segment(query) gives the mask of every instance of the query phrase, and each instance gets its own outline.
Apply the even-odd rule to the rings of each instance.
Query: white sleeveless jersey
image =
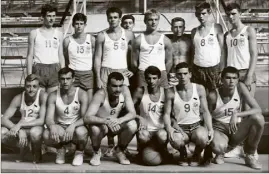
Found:
[[[164,115],[164,105],[165,99],[164,90],[161,86],[160,91],[160,97],[158,101],[156,102],[154,102],[150,99],[147,87],[146,86],[144,92],[139,108],[140,106],[140,116],[147,120],[147,130],[150,131],[156,131],[162,128],[164,128],[163,113]]]
[[[103,104],[102,105],[99,109],[97,113],[97,116],[103,118],[113,117],[114,118],[118,118],[119,115],[122,110],[125,106],[125,100],[123,94],[120,94],[119,97],[119,101],[117,105],[118,106],[112,107],[111,108],[109,101],[107,93],[106,92],[106,96]]]
[[[62,99],[60,93],[60,89],[57,89],[56,107],[56,119],[57,123],[64,125],[69,125],[75,122],[79,119],[81,118],[80,113],[80,105],[78,97],[78,93],[79,89],[77,86],[74,98],[72,102],[68,105],[65,104]]]
[[[226,46],[227,44],[228,53],[227,66],[231,66],[236,68],[240,70],[241,69],[249,69],[250,60],[250,56],[249,45],[248,36],[246,30],[247,30],[247,26],[245,26],[237,36],[233,37],[232,36],[230,32],[227,34],[226,39]]]
[[[141,35],[141,41],[139,59],[139,70],[145,71],[145,69],[149,66],[154,66],[158,67],[161,71],[166,70],[165,63],[165,47],[164,40],[164,36],[162,33],[157,43],[153,45],[148,44],[143,33]]]
[[[197,27],[196,32],[193,41],[195,49],[194,62],[195,65],[202,67],[211,67],[216,65],[219,64],[220,60],[221,52],[220,46],[218,41],[216,33],[215,34],[214,23],[211,28],[209,33],[205,37],[201,37]]]
[[[200,117],[200,101],[199,96],[197,90],[196,84],[194,83],[192,83],[193,88],[193,92],[192,96],[190,100],[186,102],[182,100],[177,91],[176,87],[174,87],[175,92],[174,103],[173,111],[175,115],[176,121],[177,119],[178,124],[192,124],[197,122],[201,120]]]
[[[231,99],[228,103],[224,104],[221,97],[219,93],[219,91],[217,88],[217,98],[216,107],[214,111],[212,113],[212,117],[216,120],[220,121],[224,123],[229,123],[232,115],[233,115],[234,112],[239,112],[240,110],[240,104],[241,106],[240,97],[237,89],[236,87],[233,95]],[[239,119],[238,121],[240,121]]]
[[[26,105],[25,100],[25,90],[22,94],[22,97],[20,109],[20,112],[22,116],[22,119],[28,122],[31,121],[35,120],[35,119],[39,118],[40,105],[39,100],[40,93],[41,89],[40,88],[37,92],[35,101],[29,106]]]
[[[56,29],[54,29],[54,33],[53,34],[50,38],[46,38],[40,33],[40,29],[36,29],[36,33],[37,33],[35,40],[34,47],[34,61],[35,63],[50,64],[59,63],[59,59],[58,52],[60,44],[59,31]]]
[[[70,62],[69,67],[70,68],[74,70],[81,71],[85,71],[92,70],[92,64],[93,66],[92,58],[93,54],[92,53],[92,49],[91,36],[88,34],[87,33],[85,42],[81,44],[77,43],[74,39],[73,36],[69,36],[69,38],[70,42],[68,46],[69,62]]]
[[[120,29],[122,30],[122,34],[120,38],[116,41],[112,40],[105,31],[104,33],[105,39],[103,47],[102,67],[105,67],[113,69],[127,69],[127,58],[128,44],[127,39],[125,35],[125,31],[124,29]]]

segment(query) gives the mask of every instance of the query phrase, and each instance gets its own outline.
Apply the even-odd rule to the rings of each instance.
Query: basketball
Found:
[[[160,153],[153,148],[151,147],[147,147],[143,150],[142,157],[144,164],[151,166],[155,166],[161,164],[162,160]]]

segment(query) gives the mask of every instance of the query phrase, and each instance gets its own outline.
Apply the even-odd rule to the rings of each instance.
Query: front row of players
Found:
[[[176,76],[179,81],[178,85],[169,89],[165,89],[159,85],[161,73],[157,67],[151,66],[145,70],[145,74],[147,86],[137,88],[132,98],[128,88],[123,88],[124,76],[120,73],[114,72],[109,75],[106,89],[100,89],[95,93],[91,102],[89,102],[85,91],[73,86],[74,78],[74,71],[68,68],[64,68],[59,71],[60,88],[48,95],[39,87],[39,79],[35,74],[28,75],[25,81],[25,91],[15,96],[10,105],[2,117],[2,143],[11,144],[17,141],[22,150],[26,148],[30,142],[35,163],[41,161],[41,146],[42,142],[57,149],[56,164],[65,164],[65,145],[71,142],[77,145],[72,165],[81,165],[83,161],[83,154],[89,133],[92,143],[93,155],[90,161],[90,165],[100,165],[101,153],[100,147],[102,139],[107,135],[112,136],[118,135],[118,143],[115,149],[115,154],[120,164],[130,164],[125,152],[128,145],[136,134],[138,141],[138,158],[145,147],[155,145],[163,157],[168,156],[167,144],[170,143],[172,147],[180,152],[178,164],[184,166],[188,165],[192,166],[212,161],[218,164],[224,163],[223,155],[244,141],[245,161],[246,165],[255,169],[261,169],[259,162],[253,157],[257,148],[264,129],[264,119],[261,114],[261,110],[255,99],[251,96],[246,86],[238,80],[239,78],[238,70],[232,67],[225,68],[221,75],[221,87],[207,94],[203,86],[191,82],[191,70],[186,63],[179,63],[176,67]],[[192,157],[188,158],[186,146],[189,142],[194,142],[195,148]],[[22,116],[18,123],[14,124],[11,119],[18,108]],[[243,100],[251,107],[246,111],[239,111]],[[201,153],[205,148],[204,158],[201,157]],[[213,160],[212,152],[216,154]],[[23,154],[21,149],[21,159]]]

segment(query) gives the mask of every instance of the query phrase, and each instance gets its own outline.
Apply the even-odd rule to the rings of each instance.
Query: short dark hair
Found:
[[[173,26],[175,22],[182,21],[185,28],[185,20],[182,18],[180,17],[176,17],[172,19],[171,22],[172,27]]]
[[[109,74],[108,77],[107,85],[109,85],[111,83],[111,79],[114,79],[119,81],[124,80],[124,76],[119,72],[113,72]]]
[[[211,8],[209,7],[211,7],[209,3],[207,2],[203,2],[195,6],[195,11],[198,12],[196,11],[201,11],[205,9],[207,9],[208,12],[210,12]]]
[[[87,16],[82,13],[76,13],[73,17],[72,21],[72,25],[74,25],[76,21],[83,21],[85,25],[87,22]]]
[[[120,9],[116,7],[111,7],[107,9],[106,12],[107,17],[108,17],[110,13],[118,13],[119,14],[119,18],[123,17],[122,16],[122,12],[121,9]]]
[[[145,79],[149,74],[156,75],[157,75],[160,80],[161,75],[161,71],[155,66],[150,66],[147,68],[146,69],[144,72]]]
[[[178,63],[175,68],[177,70],[184,68],[188,68],[188,71],[191,72],[192,70],[190,66],[187,64],[189,63],[183,62],[179,63]]]
[[[46,4],[42,6],[41,11],[41,16],[44,17],[46,16],[47,12],[53,12],[57,13],[57,6],[56,8],[55,4]]]
[[[61,69],[58,71],[58,76],[60,79],[60,75],[69,73],[70,71],[72,75],[72,78],[74,78],[74,70],[72,70],[72,69],[68,67],[65,67]]]
[[[30,74],[26,76],[28,77],[25,78],[25,85],[26,83],[26,82],[30,82],[36,80],[40,83],[40,77],[38,75],[34,74]]]
[[[135,19],[133,15],[123,15],[122,19],[121,20],[122,23],[125,21],[123,20],[130,19],[134,22],[132,23],[135,23]]]
[[[229,66],[225,68],[224,68],[222,72],[221,73],[221,78],[222,78],[228,73],[232,73],[237,74],[237,77],[239,77],[239,73],[238,69],[237,69],[234,67]]]
[[[241,8],[239,4],[235,3],[231,3],[227,4],[227,5],[225,9],[226,13],[228,11],[232,11],[233,9],[237,9],[239,13],[241,12]]]

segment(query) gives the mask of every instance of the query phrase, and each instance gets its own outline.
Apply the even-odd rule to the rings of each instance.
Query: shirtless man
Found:
[[[93,155],[90,161],[90,165],[97,166],[101,164],[100,157],[101,159],[101,151],[100,147],[102,139],[109,134],[114,135],[118,135],[118,144],[115,148],[115,155],[118,160],[120,164],[128,165],[131,162],[125,156],[124,152],[130,142],[137,131],[137,124],[135,120],[136,115],[134,107],[129,90],[123,85],[124,78],[122,74],[118,72],[112,72],[108,77],[107,89],[101,88],[95,93],[84,118],[84,121],[88,126],[92,144],[93,151]]]
[[[167,88],[168,86],[167,73],[169,73],[172,67],[173,62],[172,57],[172,45],[170,39],[165,36],[157,31],[160,18],[160,13],[154,9],[151,9],[146,12],[144,16],[144,22],[146,25],[146,31],[139,36],[135,38],[132,48],[132,71],[135,72],[137,71],[138,81],[138,86],[147,86],[145,79],[144,74],[145,69],[149,66],[156,66],[161,72],[161,77],[160,82],[161,86]]]
[[[27,60],[27,74],[35,74],[40,76],[40,86],[46,89],[47,92],[49,93],[57,89],[58,83],[58,78],[57,73],[59,69],[65,67],[65,62],[63,54],[62,44],[63,38],[63,33],[58,29],[53,27],[55,20],[56,16],[57,8],[50,4],[45,4],[47,5],[42,6],[41,13],[43,20],[43,26],[40,28],[31,31],[29,35],[28,44],[28,52],[26,60]]]
[[[64,145],[69,144],[71,142],[76,144],[76,149],[72,165],[77,166],[82,165],[83,161],[83,153],[85,146],[87,142],[88,132],[85,126],[82,118],[85,114],[87,109],[88,104],[88,100],[87,93],[83,90],[78,87],[74,87],[74,71],[71,69],[66,67],[59,70],[58,74],[59,78],[60,86],[57,90],[49,94],[47,103],[46,122],[48,129],[45,130],[43,135],[44,141],[46,145],[55,147],[57,149],[57,153],[55,163],[58,164],[65,164],[65,154],[66,150]]]
[[[37,163],[41,161],[41,149],[42,139],[44,120],[45,120],[46,104],[47,95],[45,91],[41,89],[39,84],[40,82],[39,77],[34,74],[31,74],[26,77],[25,82],[25,90],[21,93],[15,96],[11,102],[9,106],[3,115],[1,119],[1,143],[11,146],[15,144],[19,141],[20,152],[20,156],[18,161],[22,161],[24,156],[27,151],[27,146],[31,143],[33,158],[33,163]],[[21,118],[19,122],[15,124],[10,120],[14,115],[17,109],[19,109],[21,114]],[[30,142],[28,140],[30,138]]]

